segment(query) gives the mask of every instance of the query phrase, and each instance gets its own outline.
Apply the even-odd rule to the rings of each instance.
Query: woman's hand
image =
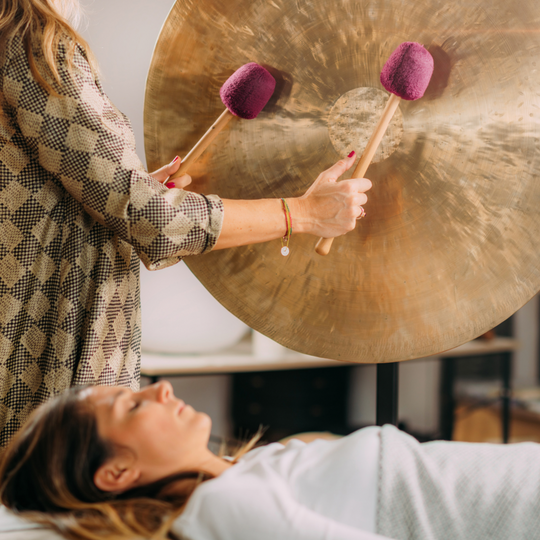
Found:
[[[192,178],[186,174],[174,179],[175,180],[167,183],[169,177],[179,169],[181,162],[180,158],[177,155],[174,160],[170,163],[151,173],[150,173],[158,182],[163,183],[169,188],[178,188],[182,189],[189,185],[192,181]]]
[[[352,152],[348,157],[341,160],[325,171],[321,173],[304,195],[295,199],[288,199],[289,204],[293,218],[293,232],[303,232],[327,238],[331,238],[342,235],[354,229],[358,218],[364,215],[362,205],[368,201],[366,193],[372,186],[370,180],[364,178],[346,180],[337,182],[338,178],[354,164],[356,155]]]
[[[366,179],[354,179],[337,182],[338,178],[353,165],[355,158],[352,152],[350,157],[344,158],[320,175],[302,197],[286,199],[291,212],[293,236],[298,233],[307,233],[328,238],[342,235],[355,228],[357,217],[364,215],[361,205],[368,201],[365,192],[371,188],[371,182]],[[223,199],[224,209],[223,227],[214,249],[220,249],[268,241],[283,237],[286,232],[286,224],[281,199],[237,200]]]

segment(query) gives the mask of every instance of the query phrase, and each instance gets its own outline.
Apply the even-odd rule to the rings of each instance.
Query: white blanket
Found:
[[[413,438],[391,426],[381,428],[381,451],[377,521],[377,533],[399,540],[540,540],[540,444],[526,443],[507,445],[462,443],[441,441],[420,444]]]

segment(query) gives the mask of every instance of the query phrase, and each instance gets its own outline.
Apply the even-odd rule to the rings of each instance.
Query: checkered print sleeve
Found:
[[[58,88],[59,96],[50,95],[32,76],[24,53],[14,57],[4,66],[3,89],[4,98],[33,156],[28,156],[54,176],[74,199],[82,204],[88,214],[133,246],[143,263],[151,270],[172,265],[185,255],[203,253],[212,249],[220,233],[223,217],[223,204],[217,196],[205,196],[177,189],[169,190],[147,173],[137,156],[131,127],[126,117],[115,108],[106,96],[98,79],[94,77],[82,49],[77,48],[71,73],[68,68],[64,48],[61,44],[57,63],[62,83]],[[14,166],[24,167],[27,163],[20,163]]]

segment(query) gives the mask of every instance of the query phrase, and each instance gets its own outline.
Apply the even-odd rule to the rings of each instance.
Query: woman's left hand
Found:
[[[177,156],[172,162],[149,174],[159,182],[164,184],[169,188],[178,188],[182,189],[189,185],[192,181],[192,178],[187,174],[181,176],[168,183],[168,180],[172,174],[174,174],[179,168],[182,160]]]

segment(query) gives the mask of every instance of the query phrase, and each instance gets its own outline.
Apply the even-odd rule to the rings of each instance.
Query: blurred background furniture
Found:
[[[470,407],[498,402],[499,408],[503,442],[507,443],[509,439],[510,418],[511,380],[512,359],[513,354],[519,347],[519,342],[513,338],[496,337],[489,340],[478,339],[446,352],[440,355],[442,364],[441,385],[440,434],[442,439],[453,440],[454,422],[454,415],[456,407],[456,382],[467,380],[485,388],[487,382],[492,388],[494,380],[500,379],[500,389],[495,394],[478,396],[475,404],[474,396],[469,394]],[[465,388],[462,384],[462,393]]]
[[[337,434],[345,434],[362,426],[352,425],[348,417],[348,406],[351,396],[354,365],[305,355],[284,349],[268,358],[263,350],[255,354],[253,348],[253,338],[261,340],[260,335],[250,333],[229,349],[211,354],[179,355],[143,353],[141,373],[151,383],[163,378],[187,377],[232,374],[230,401],[231,435],[238,438],[255,433],[260,426],[266,429],[265,440],[274,441],[298,432],[311,431],[330,431]],[[497,337],[488,341],[476,340],[426,360],[442,364],[440,384],[440,427],[423,438],[453,439],[454,413],[457,401],[456,388],[462,396],[463,380],[472,380],[492,389],[494,380],[501,380],[502,393],[489,396],[489,404],[499,399],[503,405],[498,411],[504,442],[508,441],[510,421],[510,401],[512,356],[519,346],[518,340],[506,337]],[[391,369],[387,379],[377,381],[377,409],[385,402],[391,402],[385,414],[394,414],[397,425],[398,378],[396,371],[403,368],[403,364],[377,365]],[[425,388],[419,387],[418,392],[424,392]],[[400,426],[407,430],[406,422]],[[388,385],[394,385],[393,391]]]

